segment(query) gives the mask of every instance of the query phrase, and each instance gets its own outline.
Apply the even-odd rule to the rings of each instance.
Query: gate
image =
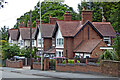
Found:
[[[55,59],[49,59],[49,70],[55,70]]]

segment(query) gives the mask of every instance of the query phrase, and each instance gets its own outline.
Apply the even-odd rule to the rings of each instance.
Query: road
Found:
[[[43,79],[47,80],[49,79],[50,80],[97,80],[95,79],[100,80],[119,80],[120,78],[107,76],[99,75],[88,74],[80,73],[72,73],[62,72],[48,71],[33,70],[27,69],[13,68],[3,67],[5,68],[0,68],[0,74],[2,71],[2,73],[0,77],[5,78],[11,78],[13,79],[7,79],[9,80],[28,80],[26,79],[31,80],[42,80],[40,79],[45,80]],[[4,79],[6,80],[8,80],[6,79]]]

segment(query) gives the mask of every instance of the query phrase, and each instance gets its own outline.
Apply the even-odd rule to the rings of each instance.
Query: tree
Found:
[[[114,42],[113,46],[115,50],[117,55],[118,55],[120,61],[120,38],[119,34],[117,34],[115,40],[114,38]]]
[[[41,5],[41,16],[43,17],[41,17],[44,23],[48,23],[49,21],[49,17],[51,16],[52,17],[56,17],[60,20],[63,20],[64,19],[64,15],[65,11],[71,11],[72,15],[72,19],[74,20],[78,20],[77,14],[73,9],[73,8],[68,6],[68,5],[57,2],[42,2]],[[35,23],[36,19],[39,19],[39,15],[40,11],[39,13],[40,6],[39,8],[39,1],[36,6],[35,6],[33,11],[32,12],[32,16],[33,14],[32,19],[33,27],[37,26],[35,25],[36,21]],[[27,25],[27,23],[30,17],[30,12],[27,12],[19,18],[17,18],[17,22],[15,26],[14,27],[14,28],[18,28],[18,23],[20,22],[24,22],[26,27]]]
[[[1,40],[7,40],[8,29],[5,25],[4,27],[1,27],[0,34],[2,35]]]
[[[19,55],[20,51],[19,47],[20,48],[17,44],[12,44],[12,46],[9,46],[11,45],[7,42],[3,42],[5,43],[2,43],[2,57],[3,59],[7,59],[8,58],[9,59],[14,57],[12,56],[16,56]]]

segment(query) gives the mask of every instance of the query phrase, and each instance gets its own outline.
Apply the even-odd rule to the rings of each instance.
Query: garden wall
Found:
[[[19,68],[23,68],[23,64],[22,60],[14,61],[6,60],[6,67]]]
[[[98,73],[111,76],[115,76],[120,77],[120,61],[112,61],[104,60],[103,62],[102,60],[100,64],[88,62],[86,63],[77,63],[71,64],[67,63],[65,64],[57,63],[57,60],[56,63],[56,71],[60,71],[71,72],[79,72],[94,73]]]
[[[33,62],[33,69],[41,70],[41,63],[39,62]]]
[[[120,78],[120,61],[115,61],[105,60],[101,62],[101,69],[103,74],[105,74],[115,76],[119,76]]]

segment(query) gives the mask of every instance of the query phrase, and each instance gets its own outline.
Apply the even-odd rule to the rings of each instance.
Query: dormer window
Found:
[[[41,45],[41,39],[38,39],[38,44]],[[42,40],[42,45],[44,41],[43,42],[43,37]]]

